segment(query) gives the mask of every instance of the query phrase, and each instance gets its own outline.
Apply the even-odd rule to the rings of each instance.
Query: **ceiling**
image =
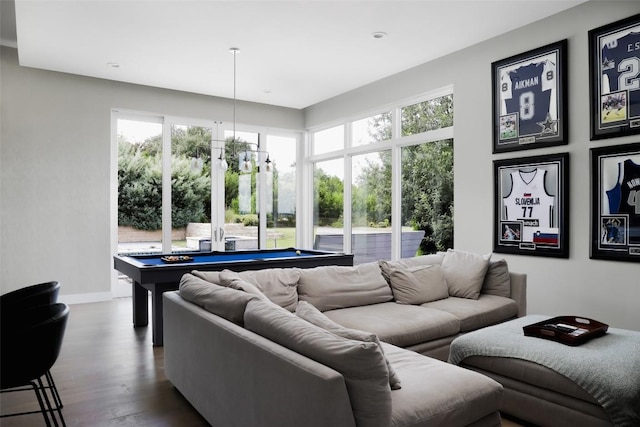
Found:
[[[295,108],[302,108],[464,48],[575,6],[586,0],[505,0],[501,1],[475,0],[369,1],[365,0],[331,1],[291,0],[287,1],[129,0],[1,0],[1,44],[18,47],[20,65],[30,67],[196,93],[233,98],[233,55],[228,51],[232,46],[240,49],[236,56],[236,99]],[[385,32],[385,37],[373,38],[374,32]]]

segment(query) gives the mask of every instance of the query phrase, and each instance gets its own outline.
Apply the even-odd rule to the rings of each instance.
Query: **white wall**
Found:
[[[224,99],[27,68],[18,66],[16,49],[2,47],[0,75],[1,104],[0,125],[0,284],[2,293],[43,281],[58,280],[62,283],[61,299],[66,302],[103,299],[111,296],[112,259],[110,245],[110,217],[111,213],[110,196],[111,110],[115,108],[151,112],[201,119],[232,121],[232,100]],[[267,127],[298,130],[303,130],[303,113],[298,110],[241,102],[237,104],[238,122]]]
[[[640,12],[640,2],[591,1],[549,18],[480,44],[318,104],[305,110],[305,127],[311,127],[450,84],[454,85],[455,157],[455,248],[485,253],[492,252],[493,206],[493,160],[497,159],[566,152],[570,153],[569,219],[570,259],[547,258],[531,256],[494,254],[493,258],[505,258],[512,270],[528,273],[528,312],[553,315],[574,314],[595,318],[613,326],[640,330],[640,263],[589,260],[590,202],[589,148],[640,141],[640,136],[596,141],[589,141],[588,31]],[[497,155],[492,154],[491,78],[491,63],[498,60],[567,38],[568,42],[569,145]],[[438,43],[434,40],[424,43]]]

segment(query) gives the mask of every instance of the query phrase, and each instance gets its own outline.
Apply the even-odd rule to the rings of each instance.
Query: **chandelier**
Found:
[[[264,172],[272,172],[273,166],[267,151],[259,150],[259,144],[236,140],[236,106],[237,102],[236,89],[236,56],[240,49],[235,47],[228,49],[233,55],[233,133],[231,142],[232,146],[232,151],[234,155],[239,152],[242,157],[239,167],[240,171],[244,173],[248,173],[252,171],[253,167],[251,162],[254,152],[258,157],[261,152],[267,156],[264,162]],[[216,142],[221,142],[220,154],[218,158],[218,167],[225,171],[228,169],[229,165],[226,159],[226,141],[218,141]],[[246,148],[250,146],[255,146],[255,148]],[[239,149],[240,145],[243,149]]]

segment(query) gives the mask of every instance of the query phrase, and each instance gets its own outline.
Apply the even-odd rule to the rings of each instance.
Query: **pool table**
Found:
[[[226,269],[234,271],[255,270],[270,268],[287,268],[291,267],[308,268],[330,265],[353,266],[353,254],[312,250],[300,250],[293,248],[285,249],[246,250],[230,252],[193,252],[170,254],[138,255],[114,255],[114,268],[132,279],[133,327],[147,326],[149,321],[148,304],[148,292],[151,292],[153,346],[163,346],[162,296],[164,292],[178,289],[179,281],[184,274],[194,270],[211,271],[220,271]],[[189,257],[186,261],[167,261],[168,257]]]

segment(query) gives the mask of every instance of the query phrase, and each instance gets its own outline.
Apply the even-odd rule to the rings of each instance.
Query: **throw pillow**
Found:
[[[242,279],[254,285],[276,304],[290,311],[294,311],[298,301],[298,293],[297,288],[300,275],[299,269],[291,268],[272,268],[268,269],[243,271],[238,273]]]
[[[396,302],[403,304],[421,304],[449,297],[449,290],[440,266],[438,265],[426,265],[406,268],[392,268],[390,271],[390,283]]]
[[[228,270],[223,270],[220,274],[220,284],[223,286],[238,290],[243,291],[249,294],[254,295],[259,298],[269,301],[268,297],[262,292],[254,285],[242,279],[237,272],[235,272]]]
[[[483,255],[459,250],[449,249],[445,254],[441,267],[449,289],[449,295],[457,297],[473,299],[478,299],[488,267],[491,254]]]
[[[295,269],[275,269],[253,270],[238,272],[229,270],[225,270],[218,272],[218,281],[220,285],[234,288],[266,298],[278,305],[290,311],[294,311],[298,301],[297,286],[300,273]],[[213,275],[208,276],[213,279]]]
[[[376,334],[358,330],[346,328],[336,323],[327,317],[311,304],[305,301],[300,301],[296,309],[295,314],[299,317],[309,322],[341,337],[366,342],[374,342],[379,346],[382,353],[385,353]],[[392,390],[401,389],[401,382],[395,371],[385,356],[385,360],[389,373],[389,383]]]
[[[343,338],[312,324],[273,304],[255,299],[247,304],[244,320],[246,329],[329,367],[342,374],[344,378],[357,427],[388,427],[391,423],[391,391],[389,385],[388,370],[379,346],[374,343],[364,342]]]
[[[306,300],[321,311],[325,311],[333,309],[374,304],[393,300],[393,296],[390,288],[381,273],[378,263],[374,261],[351,267],[343,266],[325,266],[307,269],[299,269],[300,277],[297,288],[300,300]]]
[[[405,258],[395,261],[382,260],[378,261],[383,276],[388,282],[390,281],[389,276],[391,269],[396,268],[404,268],[429,265],[440,265],[444,257],[444,253],[438,253],[436,254],[432,254],[413,257],[409,258]]]
[[[243,327],[245,309],[248,302],[257,297],[252,295],[233,289],[214,284],[201,279],[191,274],[185,274],[181,279],[179,286],[179,293],[182,298],[199,306],[210,312],[239,325]]]
[[[219,271],[199,271],[195,270],[190,273],[195,276],[211,283],[218,284],[219,286],[220,282],[220,281],[219,277],[220,273]]]
[[[503,259],[490,262],[484,281],[481,293],[511,298],[511,288],[510,277],[507,262]]]

